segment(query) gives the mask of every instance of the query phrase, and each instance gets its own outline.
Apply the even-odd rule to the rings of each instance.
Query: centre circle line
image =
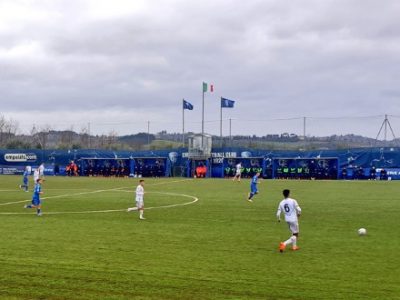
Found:
[[[178,196],[192,199],[192,201],[183,203],[166,205],[160,206],[146,207],[145,210],[165,208],[171,208],[175,207],[184,206],[196,203],[200,199],[195,196],[177,193],[165,192],[161,192],[151,191],[146,193],[151,193],[165,195]],[[69,211],[59,212],[43,212],[44,215],[70,214],[88,214],[101,213],[122,212],[126,212],[126,209],[112,209],[110,210],[103,210],[81,211],[75,211],[67,212]],[[113,188],[115,189],[104,190],[100,190],[89,192],[80,193],[63,195],[54,196],[41,199],[45,199],[54,198],[59,198],[65,196],[79,195],[111,191],[116,190],[123,192],[132,192],[134,191],[121,190],[124,188]],[[32,213],[7,212],[6,212],[0,212],[0,215],[31,215]],[[29,200],[24,200],[22,201],[12,202],[0,204],[3,205],[9,205],[24,202],[31,201]]]

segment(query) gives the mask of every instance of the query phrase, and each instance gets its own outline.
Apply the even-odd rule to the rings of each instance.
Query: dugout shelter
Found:
[[[78,160],[80,168],[80,175],[85,176],[99,176],[108,177],[112,176],[119,177],[159,177],[170,176],[171,169],[170,160],[165,157],[146,157],[112,158],[102,157],[104,158],[92,157],[83,157]]]
[[[231,158],[219,157],[214,157],[212,160],[212,177],[225,178],[233,177],[236,172],[236,165],[240,162],[242,166],[241,170],[241,174],[242,178],[250,178],[254,176],[258,172],[264,175],[265,163],[265,159],[262,157],[235,157]]]
[[[81,176],[89,173],[85,170],[89,160],[93,160],[98,164],[97,168],[104,168],[105,161],[115,169],[118,165],[118,161],[122,161],[125,173],[129,169],[129,176],[159,176],[153,174],[161,174],[160,169],[165,171],[164,176],[186,176],[193,177],[196,167],[201,164],[207,167],[206,176],[221,178],[227,176],[232,176],[233,166],[240,160],[244,164],[243,174],[245,178],[248,166],[247,161],[264,158],[261,163],[264,178],[307,178],[324,179],[329,178],[336,179],[339,172],[339,179],[352,180],[400,180],[400,147],[324,150],[315,150],[305,151],[252,149],[235,147],[227,147],[211,149],[211,137],[203,136],[204,147],[200,147],[201,143],[201,134],[192,139],[190,149],[182,148],[158,150],[124,151],[119,151],[96,149],[73,149],[69,150],[47,149],[0,149],[0,174],[11,175],[22,175],[26,167],[34,171],[41,163],[45,164],[45,175],[53,175],[60,176],[67,175],[66,166],[73,161],[79,166],[78,172]],[[157,158],[159,162],[158,172],[154,172]],[[312,173],[311,166],[311,160],[316,167]],[[143,165],[142,169],[138,165]]]
[[[336,157],[325,157],[321,158],[317,157],[313,158],[300,158],[281,157],[272,159],[272,178],[281,179],[339,179],[339,159]]]

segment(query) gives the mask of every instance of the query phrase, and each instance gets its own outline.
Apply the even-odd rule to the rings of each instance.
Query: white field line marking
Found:
[[[65,188],[61,189],[51,188],[46,188],[46,191],[69,191],[72,189]],[[12,192],[21,193],[22,190],[18,188],[11,190],[0,190],[0,192]],[[78,190],[87,191],[91,189],[87,188],[80,188],[79,189],[75,189],[73,190]],[[30,191],[29,189],[29,192],[33,193],[32,186]]]
[[[112,188],[114,189],[98,190],[88,192],[84,192],[68,194],[57,195],[55,196],[41,197],[42,200],[46,199],[63,198],[61,197],[76,196],[90,194],[105,192],[110,191],[114,191],[123,188]],[[0,206],[10,205],[15,204],[27,202],[33,201],[30,199],[26,200],[22,200],[13,202],[1,203],[0,202]]]
[[[146,210],[154,209],[167,208],[171,208],[175,207],[184,206],[196,203],[199,199],[199,198],[190,195],[175,193],[152,192],[149,193],[155,193],[175,196],[179,196],[189,198],[193,200],[192,201],[178,204],[174,204],[161,206],[148,207],[144,209]],[[100,213],[121,212],[125,212],[128,210],[126,209],[118,209],[114,210],[104,210],[86,211],[64,212],[48,212],[42,213],[47,215],[68,214],[89,214]],[[32,215],[32,213],[28,213],[6,212],[1,212],[0,215]],[[125,192],[131,192],[129,191],[122,191]]]
[[[190,181],[194,180],[191,178],[187,178],[189,179],[185,179],[170,181],[165,181],[157,183],[150,184],[146,184],[151,186],[158,185],[162,185],[172,183],[177,183],[186,181]]]
[[[49,199],[60,198],[70,196],[76,196],[104,192],[120,190],[124,192],[134,192],[132,191],[121,190],[127,188],[132,188],[130,187],[119,187],[117,188],[108,189],[102,190],[97,190],[88,192],[84,192],[69,194],[65,194],[53,196],[43,197],[40,199]],[[199,199],[193,196],[183,194],[163,193],[169,195],[173,195],[187,197],[194,199],[194,201],[186,203],[180,204],[174,204],[165,206],[155,207],[149,207],[145,209],[166,208],[187,205],[197,202]],[[121,209],[117,210],[112,210],[94,211],[72,212],[48,212],[45,214],[68,214],[91,213],[98,213],[113,212],[126,211],[126,209]],[[153,184],[148,184],[152,186],[172,183],[185,182],[183,181],[194,180],[190,178],[191,179],[186,179],[162,182]],[[3,206],[15,204],[29,202],[32,200],[30,199],[24,200],[4,203],[0,203],[0,206]],[[0,215],[14,215],[29,214],[27,213],[14,213],[0,212]],[[162,194],[161,192],[146,192],[149,193],[158,193]],[[69,190],[67,189],[59,189],[62,190]],[[84,189],[79,189],[82,190]]]
[[[150,184],[152,183],[146,184],[149,186],[163,185],[165,184],[182,182],[192,180],[194,180],[190,178],[188,179],[177,180],[171,181],[166,181]],[[14,189],[0,189],[0,192],[19,192],[21,191],[18,187],[18,186]],[[47,188],[44,190],[49,191],[58,191],[56,190],[64,191],[68,191],[72,189],[64,188]],[[78,188],[73,190],[80,190],[84,191],[87,190],[91,190],[88,188]],[[130,188],[128,187],[119,187],[122,188]]]
[[[65,191],[72,190],[67,188],[60,189],[46,188],[46,191]],[[18,187],[13,190],[0,190],[0,192],[16,192],[21,191]],[[82,191],[86,191],[91,189],[87,188],[81,188],[79,189],[73,189],[75,190]]]
[[[43,197],[41,197],[42,200],[49,199],[60,198],[70,196],[77,196],[81,195],[98,193],[103,192],[112,191],[129,188],[131,187],[126,187],[111,188],[113,189],[97,190],[93,191],[76,193],[70,194],[65,194],[53,196]],[[180,180],[177,180],[173,181],[163,182],[152,184],[147,184],[152,186],[157,185],[161,185],[171,183],[176,183],[190,180],[194,180],[192,179],[184,179]],[[10,205],[15,204],[29,202],[32,200],[30,199],[26,200],[23,200],[11,202],[4,203],[0,203],[0,206]],[[67,189],[59,189],[62,190],[69,190]],[[80,190],[82,189],[77,189]]]

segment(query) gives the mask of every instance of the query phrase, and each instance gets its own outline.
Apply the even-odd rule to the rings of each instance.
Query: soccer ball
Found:
[[[358,234],[359,236],[363,236],[367,234],[367,230],[365,228],[362,228],[358,229]]]

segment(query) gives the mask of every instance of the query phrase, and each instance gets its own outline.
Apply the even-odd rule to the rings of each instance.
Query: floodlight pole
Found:
[[[388,122],[387,115],[385,115],[384,126],[385,124],[384,131],[384,140],[386,143],[387,139],[387,124]]]
[[[390,130],[392,134],[394,140],[395,139],[396,139],[394,132],[388,119],[388,115],[386,114],[385,113],[385,118],[382,124],[376,137],[375,142],[377,142],[380,134],[383,128],[384,130],[384,141],[386,144],[387,140],[387,128],[389,127]]]

